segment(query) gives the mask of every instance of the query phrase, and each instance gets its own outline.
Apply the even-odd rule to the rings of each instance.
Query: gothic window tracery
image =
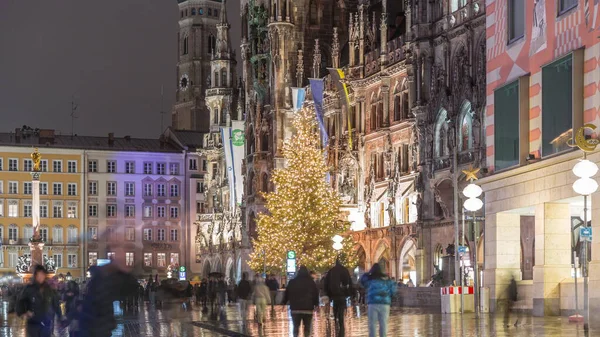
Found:
[[[447,119],[447,111],[442,108],[438,115],[436,122],[435,129],[435,157],[444,157],[449,155],[448,142],[448,131],[449,127]]]
[[[269,192],[269,178],[267,174],[268,173],[263,173],[262,178],[262,185],[261,190],[264,194],[265,193]]]
[[[401,86],[397,84],[394,94],[394,121],[398,121],[406,119],[409,117],[408,91],[408,87],[405,81]]]
[[[469,150],[473,148],[473,142],[472,121],[473,123],[472,116],[471,103],[468,101],[466,101],[461,108],[461,112],[459,121],[460,128],[459,147],[460,151],[465,151]]]

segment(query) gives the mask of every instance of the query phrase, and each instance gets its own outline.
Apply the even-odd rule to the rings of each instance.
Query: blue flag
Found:
[[[306,89],[304,88],[300,88],[292,87],[292,96],[294,113],[301,109],[304,103],[306,94]]]
[[[317,118],[321,132],[322,139],[322,143],[324,148],[328,145],[328,138],[327,131],[324,124],[324,113],[323,109],[324,89],[324,79],[314,79],[309,79]]]

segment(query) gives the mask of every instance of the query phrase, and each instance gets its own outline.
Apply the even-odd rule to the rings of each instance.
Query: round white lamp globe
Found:
[[[585,159],[580,161],[574,166],[572,170],[574,174],[578,177],[583,178],[589,178],[593,176],[597,173],[599,169],[597,165],[589,160]]]
[[[475,184],[471,183],[470,184],[466,186],[463,190],[463,194],[468,198],[475,198],[479,197],[482,193],[483,192],[481,187]]]
[[[464,203],[464,208],[468,210],[469,211],[473,212],[477,211],[481,209],[483,205],[483,203],[480,199],[474,198],[468,198]]]
[[[598,184],[595,180],[588,177],[584,177],[586,178],[581,178],[577,180],[573,183],[573,190],[577,193],[581,195],[589,195],[595,192],[598,188]]]

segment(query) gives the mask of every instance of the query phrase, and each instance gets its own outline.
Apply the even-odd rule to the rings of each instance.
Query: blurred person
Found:
[[[83,302],[81,300],[77,300],[74,305],[73,311],[72,309],[67,316],[67,321],[69,332],[69,337],[85,337],[81,334],[80,319],[83,306]]]
[[[331,314],[331,305],[329,296],[327,294],[326,287],[327,273],[323,274],[321,279],[319,280],[317,284],[319,291],[320,300],[324,307],[325,315],[327,319],[329,319]]]
[[[68,315],[70,311],[74,309],[74,305],[76,300],[79,296],[79,290],[77,285],[75,281],[69,281],[66,286],[66,289],[63,295],[63,301],[65,302],[65,306],[66,310],[65,314]]]
[[[243,322],[245,323],[247,316],[248,309],[250,297],[252,292],[252,289],[250,283],[247,279],[249,275],[245,272],[244,272],[240,281],[237,287],[237,294],[240,310],[240,315]]]
[[[387,333],[387,324],[389,317],[390,307],[392,299],[397,290],[397,284],[383,273],[379,264],[375,263],[369,272],[365,274],[361,277],[360,282],[366,290],[368,313],[369,337],[376,337],[376,325],[379,324],[379,337],[385,337]]]
[[[226,304],[227,285],[224,280],[223,276],[220,276],[217,281],[216,288],[218,299],[218,304],[219,310],[223,310],[227,303]]]
[[[55,316],[62,317],[58,292],[51,288],[47,280],[47,270],[42,266],[39,265],[34,267],[33,273],[32,282],[25,287],[19,297],[16,304],[16,311],[19,316],[24,316],[27,320],[27,337],[49,337],[53,334]]]
[[[207,305],[208,293],[208,281],[205,277],[201,282],[200,286],[198,290],[200,299],[202,305],[202,309],[203,311],[208,309]]]
[[[347,268],[342,265],[341,258],[337,258],[335,266],[327,272],[327,275],[325,284],[328,297],[333,301],[333,308],[336,330],[340,331],[338,336],[343,337],[345,336],[345,329],[344,320],[347,304],[347,298],[352,296],[352,290],[353,288],[351,276]]]
[[[518,299],[518,289],[516,281],[513,275],[507,288],[506,293],[505,307],[504,314],[504,323],[505,327],[511,327],[510,321],[510,317],[511,313],[515,311],[514,306]],[[517,314],[517,319],[513,325],[516,327],[519,325],[520,315]]]
[[[258,277],[260,278],[255,279],[255,284],[253,293],[252,298],[254,303],[256,307],[256,312],[259,328],[263,328],[266,307],[270,304],[271,298],[269,289],[266,285],[262,277]]]
[[[301,266],[295,278],[289,281],[288,286],[286,287],[283,304],[289,303],[293,325],[293,336],[298,337],[301,323],[304,325],[304,337],[308,337],[311,335],[313,314],[314,310],[319,307],[319,292],[316,284],[305,266]]]
[[[107,337],[111,336],[112,332],[116,327],[116,322],[114,316],[113,302],[124,299],[128,295],[137,291],[138,287],[138,282],[130,273],[131,267],[126,265],[124,258],[126,253],[122,246],[111,246],[116,256],[109,264],[99,267],[88,283],[88,291],[83,301],[80,324],[81,330],[81,335],[87,337]]]
[[[267,279],[266,282],[266,286],[269,288],[271,300],[271,310],[274,311],[274,307],[276,303],[276,299],[277,293],[280,287],[280,286],[274,274],[270,274]]]

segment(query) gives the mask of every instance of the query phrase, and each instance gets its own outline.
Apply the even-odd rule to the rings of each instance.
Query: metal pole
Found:
[[[463,255],[461,255],[460,258],[461,266],[460,271],[460,275],[461,297],[461,313],[464,313],[464,279],[463,275],[464,271],[464,264]],[[465,244],[464,240],[465,226],[465,211],[463,207],[462,216],[462,246],[466,245]]]
[[[459,286],[460,270],[458,253],[459,237],[458,204],[459,200],[458,191],[458,169],[457,150],[456,146],[453,146],[453,170],[454,170],[452,178],[453,178],[454,194],[454,216],[455,246],[455,286]]]
[[[475,212],[473,212],[473,216],[474,238],[474,248],[475,246],[474,256],[475,261],[474,268],[474,290],[475,312],[477,318],[479,315],[479,280],[478,257],[478,249],[479,229],[479,225],[475,217]]]
[[[589,328],[589,315],[588,282],[588,240],[589,239],[585,238],[583,249],[584,250],[583,255],[584,262],[582,270],[583,271],[584,293],[584,331],[588,332]],[[588,229],[587,216],[587,200],[588,196],[584,194],[584,228]]]

